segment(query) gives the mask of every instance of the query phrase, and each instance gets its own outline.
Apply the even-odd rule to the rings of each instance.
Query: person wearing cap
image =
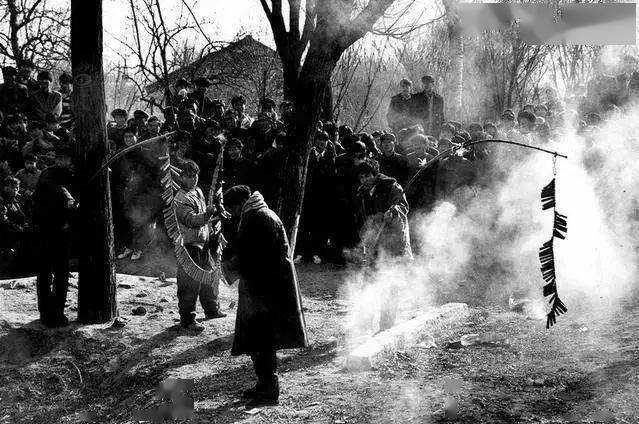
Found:
[[[408,219],[409,205],[403,189],[399,183],[393,178],[380,173],[374,161],[367,160],[357,166],[356,170],[359,182],[359,186],[357,190],[358,222],[363,234],[362,239],[367,259],[374,262],[383,256],[387,258],[412,258],[412,252],[409,233]],[[393,307],[388,310],[383,310],[380,319],[380,331],[391,327],[394,323]]]
[[[213,120],[207,120],[205,126],[204,132],[201,136],[193,138],[192,146],[190,155],[200,168],[200,174],[199,185],[204,193],[205,197],[208,197],[213,175],[216,167],[219,155],[222,150],[223,138],[220,137],[221,131],[220,124]]]
[[[143,135],[146,131],[147,121],[150,115],[146,112],[138,109],[134,111],[133,116],[134,121],[133,124],[134,125],[138,128],[138,133],[139,135]]]
[[[0,181],[0,252],[3,258],[2,271],[10,276],[17,272],[22,271],[20,265],[26,261],[20,260],[26,256],[24,249],[29,231],[29,224],[28,213],[25,209],[24,198],[21,194],[21,182],[19,178],[8,175],[4,175]]]
[[[422,91],[413,95],[411,101],[411,113],[422,126],[428,135],[438,135],[442,124],[445,122],[444,117],[444,101],[443,97],[434,91],[435,79],[430,75],[426,75],[422,77]]]
[[[36,67],[32,60],[27,59],[21,61],[18,63],[17,82],[23,85],[27,88],[29,96],[38,91],[40,87],[39,83],[33,76],[36,70]]]
[[[198,115],[204,119],[208,119],[214,116],[215,112],[215,109],[213,105],[213,100],[208,96],[206,94],[207,89],[212,85],[211,81],[205,77],[201,77],[193,80],[193,85],[195,86],[195,90],[188,95],[189,99],[196,101],[199,107]]]
[[[47,114],[53,114],[56,118],[60,117],[62,110],[62,96],[59,92],[52,90],[51,86],[53,80],[50,71],[40,71],[38,74],[38,83],[39,89],[33,93],[30,93],[27,103],[27,116],[32,120],[45,121]]]
[[[333,223],[332,233],[330,237],[334,256],[333,260],[340,265],[345,265],[348,259],[348,252],[359,244],[359,237],[356,219],[358,206],[356,202],[357,189],[360,185],[356,169],[359,164],[366,160],[367,155],[366,146],[360,141],[355,141],[346,147],[346,153],[337,156],[335,161],[336,171],[334,205],[329,212]]]
[[[0,111],[7,115],[21,113],[24,109],[25,104],[28,97],[28,90],[26,86],[18,83],[17,76],[17,70],[13,67],[7,66],[2,68],[3,80],[3,84],[0,84]]]
[[[412,96],[411,91],[412,83],[408,78],[403,78],[399,84],[401,92],[392,97],[390,103],[386,116],[388,124],[392,128],[393,132],[397,134],[401,129],[406,128],[416,123],[411,114],[412,104]]]
[[[253,119],[249,115],[245,113],[246,101],[244,97],[240,95],[237,95],[232,98],[231,103],[232,108],[226,112],[225,118],[230,119],[232,116],[233,122],[233,127],[228,129],[236,128],[243,130],[248,130],[253,123]]]
[[[467,196],[471,186],[474,182],[476,177],[476,169],[473,163],[468,157],[468,149],[461,147],[468,141],[462,134],[455,134],[451,140],[451,144],[460,148],[450,155],[440,161],[437,166],[437,174],[434,188],[435,198],[438,202],[453,198],[460,207],[466,205],[465,201],[470,201],[471,196]]]
[[[377,158],[379,165],[379,171],[383,174],[396,179],[401,186],[404,187],[408,181],[409,170],[407,161],[405,156],[396,152],[395,147],[396,140],[394,135],[390,133],[383,133],[380,137],[380,146],[381,154]]]
[[[500,127],[499,129],[502,136],[509,140],[515,138],[519,138],[520,136],[516,128],[516,118],[514,113],[511,109],[507,109],[502,112],[500,123]]]
[[[145,140],[156,137],[160,135],[160,129],[162,124],[160,120],[157,116],[151,116],[147,121],[145,130],[142,133],[140,139]]]
[[[223,102],[219,99],[213,99],[211,105],[213,111],[211,115],[210,119],[213,119],[220,123],[221,123],[224,117],[225,111],[225,106]]]
[[[536,117],[533,112],[526,110],[522,110],[517,114],[518,129],[523,138],[519,140],[513,140],[516,141],[523,142],[527,144],[532,144],[532,137],[536,122]]]
[[[64,71],[58,78],[59,86],[59,91],[62,96],[62,112],[60,116],[60,125],[62,128],[71,129],[74,120],[73,116],[72,107],[72,79],[71,75]]]
[[[243,155],[243,150],[244,146],[241,140],[237,138],[230,138],[225,145],[222,172],[223,179],[227,187],[232,187],[236,185],[245,185],[251,187],[255,186],[255,180],[256,164],[252,161]]]
[[[28,125],[28,132],[31,139],[28,143],[26,143],[22,149],[22,155],[25,156],[28,154],[41,155],[45,154],[51,150],[55,150],[54,140],[46,136],[44,130],[46,126],[44,122],[36,121],[31,121]],[[55,138],[57,142],[57,137],[55,137]]]
[[[120,149],[123,145],[124,139],[124,131],[127,127],[128,112],[124,109],[120,108],[116,108],[110,113],[115,122],[115,125],[109,126],[107,132],[109,141],[114,144],[116,148]]]
[[[269,207],[260,192],[253,192],[248,186],[234,186],[224,193],[225,205],[235,220],[239,222],[235,257],[225,263],[224,270],[227,275],[239,276],[238,302],[233,343],[230,355],[250,355],[257,379],[255,386],[243,392],[242,397],[248,401],[247,408],[278,404],[279,397],[279,380],[277,374],[277,350],[303,348],[308,346],[305,322],[300,291],[285,229],[279,217]]]
[[[256,157],[264,153],[269,148],[269,140],[268,133],[277,127],[278,123],[277,115],[275,111],[275,102],[269,98],[264,98],[260,100],[260,111],[257,118],[251,125],[249,133],[253,139],[254,145],[252,146],[253,153]]]
[[[61,149],[56,156],[55,164],[47,168],[41,173],[33,195],[33,222],[35,233],[37,237],[35,241],[38,260],[37,281],[37,300],[41,323],[48,327],[59,327],[68,325],[68,318],[64,315],[68,286],[71,230],[78,205],[73,195],[74,177],[72,163],[72,153],[67,149]]]
[[[452,137],[456,134],[457,131],[454,125],[449,122],[442,124],[440,130],[438,144],[437,148],[441,152],[450,148],[451,144]]]
[[[335,162],[336,156],[335,147],[326,132],[318,130],[309,156],[306,187],[303,207],[304,213],[300,225],[297,249],[298,254],[304,255],[299,260],[303,258],[311,260],[316,264],[322,263],[322,258],[326,256],[331,225],[329,217],[325,209],[334,204],[334,191],[333,187],[336,171]]]

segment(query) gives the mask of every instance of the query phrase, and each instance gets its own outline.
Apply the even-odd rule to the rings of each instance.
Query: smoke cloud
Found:
[[[349,341],[354,344],[379,330],[376,314],[384,303],[393,298],[398,302],[397,321],[408,319],[434,305],[449,302],[465,302],[471,305],[501,305],[505,308],[514,300],[528,298],[532,306],[529,317],[542,319],[549,308],[542,295],[543,280],[539,268],[538,248],[552,235],[552,210],[541,211],[540,191],[553,177],[553,155],[491,145],[493,166],[481,183],[461,189],[435,204],[431,211],[414,213],[411,223],[414,244],[421,245],[420,253],[411,261],[380,260],[373,269],[351,274],[344,294],[351,306],[346,325]],[[567,239],[555,241],[555,253],[558,293],[568,308],[568,314],[584,314],[583,319],[593,318],[593,310],[612,308],[631,295],[635,288],[639,214],[639,164],[631,159],[639,156],[639,123],[633,118],[639,111],[636,105],[612,116],[600,127],[579,135],[574,128],[567,128],[553,141],[542,147],[568,155],[568,159],[556,160],[557,210],[568,217]]]

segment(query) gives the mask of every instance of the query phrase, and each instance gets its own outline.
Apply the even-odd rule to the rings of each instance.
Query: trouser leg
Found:
[[[63,316],[67,297],[69,282],[69,270],[68,257],[66,254],[66,246],[60,246],[53,268],[53,302],[54,314],[57,316]]]
[[[265,349],[251,354],[251,357],[258,382],[257,385],[260,391],[269,392],[275,394],[279,394],[279,390],[278,379],[276,374],[277,368],[277,361],[275,349]]]
[[[185,326],[195,322],[195,311],[198,292],[198,284],[190,278],[180,266],[178,266],[177,275],[177,285],[178,307],[181,324]]]
[[[37,302],[40,315],[40,320],[43,322],[50,320],[52,317],[51,309],[52,311],[53,294],[51,288],[51,269],[48,261],[43,257],[38,267],[36,284],[37,292]]]

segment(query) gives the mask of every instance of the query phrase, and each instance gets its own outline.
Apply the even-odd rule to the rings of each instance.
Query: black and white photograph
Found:
[[[159,0],[0,0],[0,424],[151,423],[398,424],[601,423],[639,424],[639,58],[636,3],[623,0]]]

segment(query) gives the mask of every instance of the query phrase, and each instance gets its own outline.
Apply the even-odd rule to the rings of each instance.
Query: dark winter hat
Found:
[[[227,148],[232,147],[236,147],[240,149],[240,151],[244,147],[242,142],[240,139],[233,137],[228,140],[226,144]]]
[[[366,153],[366,148],[365,144],[360,141],[355,142],[348,145],[348,149],[349,153],[352,153],[357,155]]]
[[[51,82],[53,82],[53,79],[51,73],[48,71],[40,71],[37,76],[37,79],[38,81],[47,80]]]
[[[148,119],[149,117],[148,113],[144,112],[146,111],[139,110],[135,110],[133,114],[134,118],[139,119],[137,118],[144,119]]]
[[[393,142],[393,144],[396,140],[396,138],[394,134],[390,133],[383,133],[380,137],[380,143],[383,142]]]
[[[507,119],[513,121],[515,120],[515,116],[514,112],[510,109],[506,109],[502,114],[502,118]]]
[[[149,116],[148,123],[154,122],[158,122],[159,124],[160,120],[157,116],[151,116],[150,118]]]
[[[425,83],[435,83],[435,80],[433,76],[429,75],[426,75],[422,77],[422,82]]]
[[[198,78],[193,81],[193,85],[197,86],[198,87],[209,87],[213,84],[212,83],[208,78],[204,77],[199,77],[201,78]]]
[[[246,101],[243,95],[237,95],[233,97],[231,101],[231,104],[234,105],[239,103],[246,104]]]
[[[517,115],[517,119],[518,121],[522,119],[528,120],[529,121],[533,123],[536,121],[536,117],[533,112],[532,114],[531,112],[522,110]]]
[[[232,187],[225,192],[224,193],[224,203],[228,206],[232,206],[241,205],[249,199],[252,193],[250,188],[245,185],[238,185]]]
[[[174,84],[175,87],[177,88],[184,87],[182,88],[187,88],[191,86],[191,85],[186,79],[182,78],[179,78]]]
[[[262,98],[260,101],[260,106],[264,108],[275,108],[276,105],[274,100],[270,98]]]
[[[120,108],[116,108],[111,112],[111,116],[115,119],[116,116],[122,116],[126,118],[128,117],[128,112],[124,109]]]
[[[124,134],[128,133],[133,134],[137,136],[138,132],[138,127],[134,125],[130,125],[126,127],[123,132]]]
[[[373,161],[367,160],[357,165],[356,170],[358,176],[361,175],[376,175],[380,172],[379,171],[375,164],[371,162]]]
[[[69,73],[65,72],[64,72],[59,76],[58,80],[60,84],[71,84],[72,82],[72,77]]]

